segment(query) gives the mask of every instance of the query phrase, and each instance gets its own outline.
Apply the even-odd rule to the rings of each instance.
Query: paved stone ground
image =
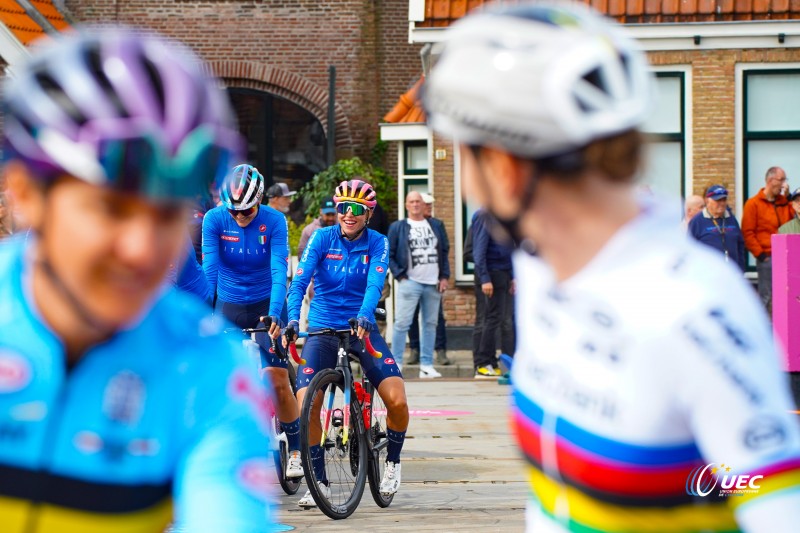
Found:
[[[302,510],[295,505],[305,491],[305,484],[294,497],[283,494],[279,486],[275,486],[278,501],[277,516],[280,522],[297,531],[429,531],[446,532],[477,531],[522,531],[524,527],[524,508],[527,489],[524,478],[524,465],[509,434],[507,414],[508,388],[493,381],[452,379],[408,380],[407,391],[412,416],[402,457],[403,471],[401,488],[390,507],[382,510],[375,505],[367,487],[358,510],[346,520],[333,521],[316,509]],[[471,376],[471,353],[469,363]]]

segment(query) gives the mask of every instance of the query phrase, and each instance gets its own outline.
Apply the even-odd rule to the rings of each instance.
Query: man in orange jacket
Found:
[[[746,247],[757,260],[758,293],[771,316],[772,283],[771,235],[777,233],[780,226],[793,218],[794,211],[783,193],[788,190],[786,173],[781,167],[772,167],[767,170],[765,181],[765,186],[754,196],[748,199],[745,204],[742,220],[742,231]]]

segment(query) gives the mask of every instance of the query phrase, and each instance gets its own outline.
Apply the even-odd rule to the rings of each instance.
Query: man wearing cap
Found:
[[[719,251],[723,254],[726,261],[736,265],[744,272],[746,265],[746,255],[743,236],[737,220],[727,205],[728,191],[721,185],[712,185],[706,191],[704,195],[706,203],[705,207],[689,221],[688,233],[698,241]]]
[[[302,257],[304,251],[311,236],[317,229],[327,227],[335,224],[337,220],[335,204],[332,197],[326,197],[321,201],[319,212],[320,216],[316,218],[302,230],[298,245],[297,257]],[[308,307],[314,295],[313,278],[308,287],[301,310],[301,323],[304,329],[307,325],[307,319]]]
[[[787,197],[795,213],[794,217],[788,222],[779,227],[778,234],[800,234],[800,210],[800,188],[797,188]]]
[[[758,287],[758,293],[771,316],[772,284],[771,235],[777,233],[780,226],[791,220],[794,216],[794,211],[783,193],[787,183],[787,177],[785,171],[779,167],[771,167],[767,172],[765,178],[765,186],[745,203],[741,228],[747,250],[757,259]]]
[[[446,366],[451,365],[452,361],[446,356],[447,348],[446,325],[443,312],[443,301],[439,307],[438,321],[436,331],[434,347],[436,354],[436,364]],[[419,319],[420,307],[418,303],[408,335],[409,340],[410,354],[407,364],[411,365],[419,363],[420,346],[419,333]],[[424,206],[423,214],[426,219],[431,220],[433,205],[435,200],[433,196],[428,193],[421,193]]]
[[[290,191],[288,185],[282,182],[278,182],[269,187],[266,193],[268,200],[268,205],[274,209],[285,214],[289,212],[292,197],[296,194],[296,191]]]

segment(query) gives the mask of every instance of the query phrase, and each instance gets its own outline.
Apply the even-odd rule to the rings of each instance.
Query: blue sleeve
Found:
[[[451,275],[449,259],[449,251],[450,247],[449,240],[446,229],[443,222],[441,220],[437,220],[440,230],[440,237],[442,240],[441,249],[442,253],[440,259],[441,263],[440,274],[440,279],[449,279]]]
[[[370,258],[369,267],[367,275],[367,283],[364,296],[361,307],[358,313],[358,317],[364,317],[374,323],[374,313],[381,296],[383,289],[388,266],[389,254],[389,243],[388,238],[376,232],[369,234],[370,242],[369,254]]]
[[[491,281],[486,260],[490,237],[482,216],[477,216],[473,221],[473,253],[475,274],[481,283],[487,283]]]
[[[325,241],[324,232],[320,230],[313,232],[303,254],[300,258],[300,262],[296,271],[294,274],[288,296],[288,317],[289,321],[299,321],[302,303],[308,286],[318,265],[323,254],[320,252],[320,248]]]
[[[270,298],[270,315],[280,317],[286,300],[287,288],[287,274],[289,249],[288,242],[288,228],[286,219],[282,214],[272,226],[270,239],[271,257],[271,276],[272,284]]]
[[[271,390],[258,380],[254,366],[241,351],[241,344],[225,343],[224,347],[213,341],[208,345],[215,358],[210,358],[204,372],[191,372],[184,379],[183,388],[196,395],[185,394],[199,401],[186,400],[187,427],[174,487],[176,530],[209,533],[222,531],[255,533],[273,530],[269,501],[270,495],[266,480],[274,476],[274,469],[269,459],[271,446],[268,434]],[[230,357],[235,350],[237,357]]]
[[[700,222],[697,215],[689,221],[688,228],[688,232],[690,236],[699,241],[701,237],[701,233]]]
[[[209,285],[208,281],[202,268],[197,261],[194,249],[193,242],[187,234],[185,251],[186,255],[183,266],[179,271],[176,283],[178,288],[187,292],[194,294],[204,301],[211,301],[213,293]]]
[[[219,244],[218,211],[212,210],[205,215],[203,220],[202,233],[203,270],[206,276],[212,296],[216,293],[218,278]]]
[[[398,242],[400,230],[399,230],[401,222],[399,221],[390,224],[388,232],[388,240],[390,249],[389,260],[389,267],[395,279],[399,279],[405,275],[406,268],[397,262],[397,255],[399,248],[399,244]]]

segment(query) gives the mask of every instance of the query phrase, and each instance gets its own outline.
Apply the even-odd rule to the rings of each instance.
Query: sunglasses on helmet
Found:
[[[184,137],[171,154],[164,148],[167,144],[160,132],[138,131],[127,125],[106,123],[96,125],[86,135],[97,137],[97,159],[107,184],[117,189],[133,191],[154,198],[191,198],[206,194],[211,184],[216,188],[227,172],[230,163],[240,151],[240,138],[232,131],[218,131],[208,126],[200,126]],[[77,176],[84,179],[90,177],[76,171]],[[71,170],[75,166],[66,166]],[[98,172],[94,169],[89,174]],[[53,157],[58,161],[61,157]]]
[[[346,214],[349,210],[353,216],[359,216],[363,215],[367,212],[368,208],[364,205],[359,203],[353,202],[341,202],[336,205],[337,212],[340,214]]]

